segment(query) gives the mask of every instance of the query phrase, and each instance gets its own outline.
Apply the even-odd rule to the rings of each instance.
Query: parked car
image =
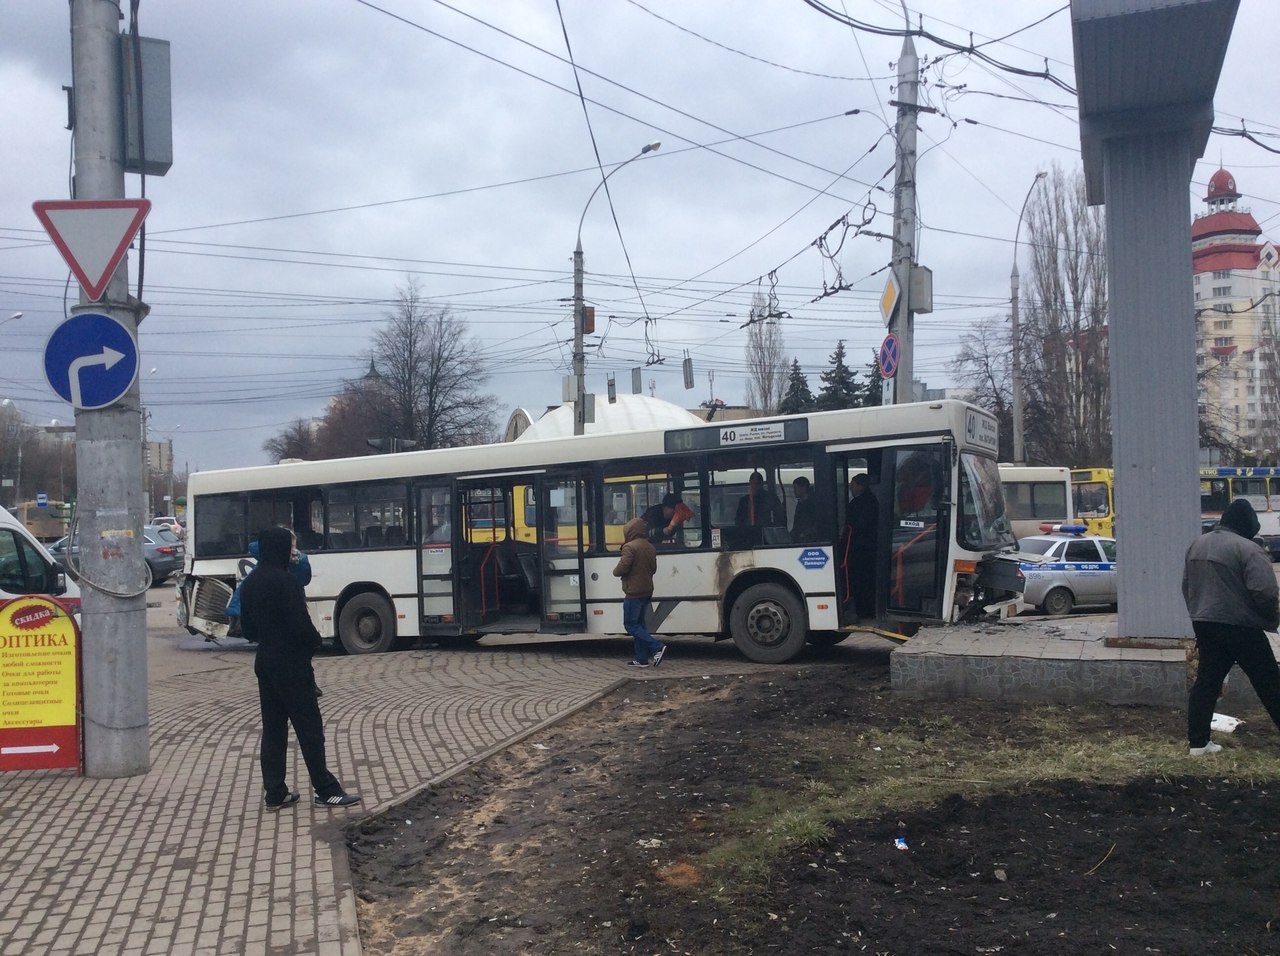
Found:
[[[156,516],[149,524],[153,526],[166,526],[181,538],[185,536],[185,527],[182,520],[173,516]]]
[[[80,591],[76,583],[67,579],[48,551],[17,518],[0,506],[0,604],[20,595],[33,594],[45,595],[57,601],[72,615],[79,615],[81,607]]]
[[[183,567],[185,550],[181,540],[167,525],[153,525],[143,526],[144,557],[152,575],[153,584],[162,583]],[[77,568],[80,564],[78,535],[68,544],[69,539],[65,537],[49,546],[49,552],[60,567],[66,570],[68,554]]]
[[[1117,600],[1116,543],[1114,538],[1085,535],[1071,531],[1061,531],[1037,535],[1026,536],[1018,540],[1019,568],[1024,578],[1023,601],[1051,615],[1067,615],[1074,607],[1084,605],[1114,605]]]

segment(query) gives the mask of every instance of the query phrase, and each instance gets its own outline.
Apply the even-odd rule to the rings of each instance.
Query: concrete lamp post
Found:
[[[1011,288],[1011,371],[1013,462],[1017,464],[1025,464],[1023,420],[1023,400],[1019,313],[1019,272],[1017,262],[1018,244],[1021,226],[1030,197],[1037,184],[1047,176],[1047,171],[1038,171],[1028,190],[1018,218],[1013,253],[1013,264],[1010,278]]]
[[[586,214],[594,198],[610,177],[643,155],[660,149],[660,141],[646,145],[634,156],[615,167],[601,179],[589,197],[580,218],[574,255],[574,296],[573,301],[574,335],[573,370],[575,383],[574,416],[574,435],[585,434],[586,414],[584,333],[583,256],[581,233]]]

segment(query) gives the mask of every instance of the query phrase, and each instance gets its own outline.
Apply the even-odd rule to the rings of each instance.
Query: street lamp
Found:
[[[575,381],[574,422],[574,435],[581,435],[585,433],[586,416],[585,403],[585,357],[583,339],[584,334],[583,257],[581,234],[584,221],[591,202],[610,177],[622,168],[644,155],[660,149],[660,141],[646,145],[634,156],[615,167],[604,175],[589,197],[580,218],[574,255],[574,338],[573,369]]]
[[[23,317],[24,313],[20,311],[13,313],[7,318],[0,322],[0,327],[7,323],[21,319]]]
[[[1013,460],[1015,464],[1024,464],[1024,457],[1022,373],[1019,320],[1019,273],[1017,263],[1017,251],[1021,225],[1029,199],[1037,184],[1047,176],[1047,172],[1039,171],[1028,190],[1018,218],[1013,254],[1013,264],[1010,278],[1011,288],[1011,336],[1012,340],[1011,367],[1013,450]]]

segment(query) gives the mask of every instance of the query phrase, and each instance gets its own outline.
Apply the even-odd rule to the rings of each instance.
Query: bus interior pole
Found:
[[[142,549],[141,393],[136,380],[120,401],[98,410],[76,409],[77,521],[79,529],[82,597],[82,672],[85,772],[89,777],[112,778],[144,774],[150,769],[147,689],[145,564]],[[122,16],[118,0],[71,0],[74,139],[74,198],[78,200],[124,199],[121,84],[118,28]],[[74,314],[92,311],[108,314],[134,333],[144,306],[129,301],[128,270],[123,261],[113,276],[102,301],[90,303],[83,292]]]

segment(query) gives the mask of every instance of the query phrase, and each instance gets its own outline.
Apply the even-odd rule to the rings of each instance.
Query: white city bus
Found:
[[[1016,538],[1043,533],[1042,524],[1071,524],[1073,520],[1073,503],[1070,468],[1050,466],[1024,466],[1001,463],[999,469],[1008,516]]]
[[[400,638],[428,637],[435,643],[478,639],[491,634],[570,634],[579,637],[623,636],[620,582],[613,576],[624,524],[673,491],[695,511],[670,542],[660,543],[651,627],[657,634],[729,637],[752,660],[777,663],[794,657],[807,643],[834,644],[856,629],[908,636],[923,624],[1015,613],[1018,603],[1016,565],[995,558],[1013,545],[996,463],[996,422],[986,411],[959,402],[944,401],[657,430],[592,435],[197,473],[189,476],[187,573],[180,587],[180,619],[192,632],[220,638],[228,632],[225,610],[252,536],[269,525],[293,528],[314,572],[306,593],[316,627],[350,653],[385,652]],[[843,544],[848,478],[867,473],[878,504],[874,618],[855,619]],[[785,507],[788,526],[736,528],[735,512],[753,470]],[[812,484],[820,531],[812,540],[793,541],[789,528],[796,504],[791,481],[803,474]]]

